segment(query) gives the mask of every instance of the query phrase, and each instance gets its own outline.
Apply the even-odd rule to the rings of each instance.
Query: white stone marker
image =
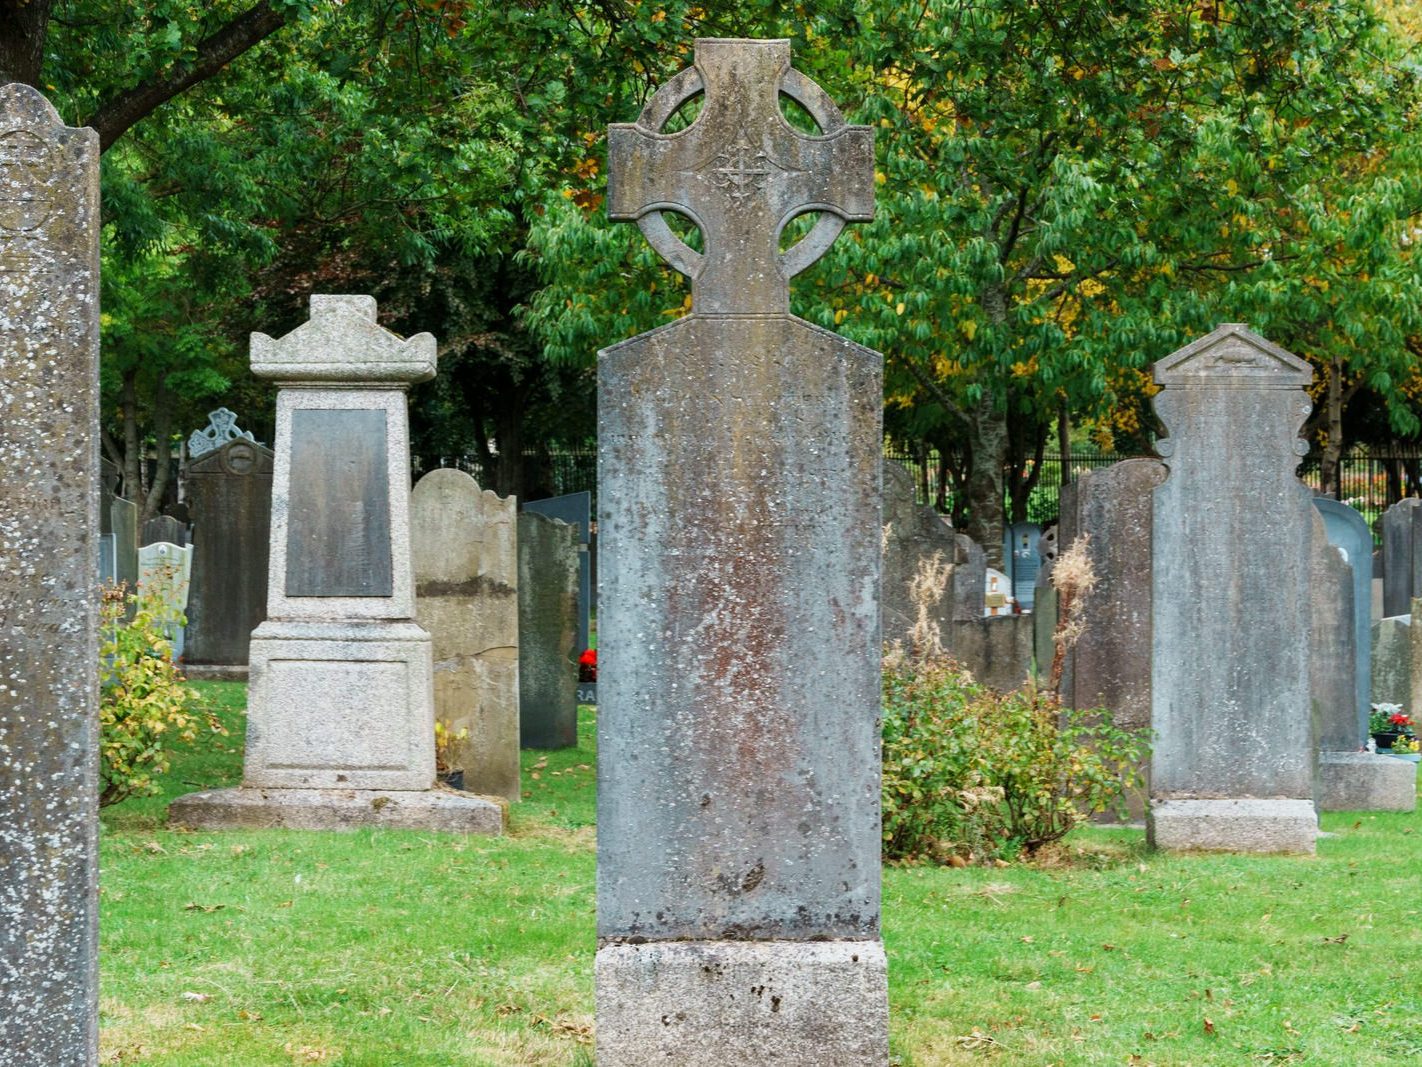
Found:
[[[249,715],[243,788],[179,798],[169,818],[193,827],[272,825],[319,829],[373,825],[499,833],[503,809],[489,800],[435,789],[431,639],[417,623],[411,555],[407,388],[435,374],[436,342],[428,333],[405,340],[377,325],[375,300],[367,296],[312,296],[310,320],[279,340],[252,334],[252,373],[278,382],[267,621],[254,630],[250,655]]]

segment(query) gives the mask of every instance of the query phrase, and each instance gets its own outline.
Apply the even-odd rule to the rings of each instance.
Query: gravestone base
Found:
[[[1170,851],[1220,851],[1254,853],[1315,853],[1318,822],[1313,802],[1309,800],[1278,798],[1264,799],[1241,798],[1233,799],[1154,799],[1147,815],[1147,840],[1153,848]]]
[[[200,664],[184,663],[182,670],[187,679],[191,681],[247,681],[249,677],[249,667],[244,664]]]
[[[1325,752],[1320,755],[1318,807],[1322,811],[1386,811],[1409,812],[1415,810],[1417,789],[1417,766],[1407,761],[1365,752]]]
[[[651,1064],[674,1064],[678,1067],[721,1067],[738,1064],[777,1064],[786,1067],[871,1067],[888,1063],[887,973],[885,952],[880,941],[676,941],[605,945],[596,953],[596,1054],[599,1067],[639,1067]]]
[[[269,620],[255,630],[251,641],[249,715],[243,786],[262,789],[428,790],[434,784],[433,673],[431,638],[414,622],[371,620],[320,622]]]
[[[169,827],[200,831],[280,828],[323,831],[377,828],[499,835],[505,830],[506,807],[495,799],[436,789],[422,791],[331,789],[259,789],[246,787],[193,793],[179,798],[170,805]]]

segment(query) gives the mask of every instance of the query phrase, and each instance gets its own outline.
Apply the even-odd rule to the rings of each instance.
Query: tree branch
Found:
[[[197,44],[195,59],[191,63],[178,65],[118,94],[101,104],[86,124],[99,132],[101,152],[106,151],[122,134],[161,105],[192,86],[212,76],[235,59],[285,25],[287,16],[272,9],[268,0],[260,1]]]

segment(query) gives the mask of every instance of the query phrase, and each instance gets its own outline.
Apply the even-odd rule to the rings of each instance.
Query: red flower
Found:
[[[583,683],[595,683],[597,679],[597,650],[591,648],[584,651],[579,658],[579,681]]]
[[[1392,715],[1389,720],[1390,724],[1401,729],[1411,728],[1412,724],[1410,717],[1404,713],[1399,712]]]
[[[583,666],[596,666],[597,662],[597,651],[593,648],[589,648],[582,653],[579,659],[579,664]]]

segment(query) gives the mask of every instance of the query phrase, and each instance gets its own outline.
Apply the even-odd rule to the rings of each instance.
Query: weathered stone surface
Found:
[[[1315,852],[1318,832],[1316,812],[1312,800],[1279,798],[1269,799],[1161,799],[1153,797],[1147,817],[1147,836],[1156,848],[1172,851],[1213,851],[1311,854]]]
[[[262,829],[339,830],[378,828],[501,835],[506,823],[506,810],[502,800],[445,790],[268,789],[243,788],[200,792],[177,798],[169,808],[169,826],[194,830]]]
[[[268,804],[261,791],[350,789],[358,791],[428,791],[434,784],[434,715],[430,636],[415,623],[409,511],[408,430],[405,388],[432,373],[436,341],[426,333],[403,341],[376,325],[374,301],[367,297],[313,296],[309,321],[279,340],[253,335],[253,372],[278,379],[267,620],[253,633],[250,651],[249,718],[242,793],[210,810],[243,813],[236,825],[251,825],[251,809]],[[387,513],[373,516],[369,500],[364,521],[385,532],[391,565],[388,595],[301,595],[285,585],[292,553],[293,510],[305,506],[291,497],[296,486],[314,494],[329,491],[348,501],[344,482],[314,484],[292,471],[301,454],[294,429],[304,414],[334,412],[361,414],[383,444],[384,491],[371,496],[386,503]],[[348,543],[343,532],[318,522],[306,528],[320,533],[299,552],[333,551]],[[410,811],[430,813],[429,829],[443,826],[438,809],[412,798]],[[349,813],[376,810],[359,796]],[[275,818],[287,801],[272,799]],[[363,454],[365,468],[380,465]]]
[[[577,630],[579,559],[576,527],[540,514],[522,511],[517,518],[518,560],[518,672],[520,696],[520,744],[526,748],[560,748],[577,744],[577,658],[580,653]]]
[[[731,1065],[799,1064],[847,1067],[887,1062],[887,966],[882,945],[873,941],[798,942],[794,941],[663,941],[637,945],[607,944],[596,955],[598,1067],[633,1067],[661,1063],[685,1067],[727,1067]]]
[[[185,546],[189,543],[189,530],[187,524],[176,517],[164,514],[156,516],[144,522],[141,530],[140,547],[146,547],[153,544],[164,543]]]
[[[1023,684],[1030,676],[1035,655],[1036,625],[1033,615],[1004,615],[996,617],[982,617],[972,620],[956,620],[951,624],[947,644],[951,655],[980,682],[1000,692],[1006,692]]]
[[[1373,541],[1367,520],[1353,508],[1330,497],[1314,497],[1314,505],[1322,517],[1328,541],[1341,552],[1352,578],[1352,646],[1356,660],[1352,673],[1355,687],[1354,700],[1359,738],[1366,738],[1371,670],[1371,589],[1373,558]]]
[[[240,430],[237,424],[237,415],[223,406],[209,413],[209,426],[190,434],[187,444],[190,459],[197,459],[221,448],[229,442],[241,440],[255,443],[255,437],[249,432]]]
[[[435,713],[456,736],[467,729],[467,739],[454,744],[450,767],[463,770],[465,790],[518,801],[520,782],[517,502],[480,489],[471,476],[456,469],[437,469],[420,478],[412,493],[412,548],[416,585],[417,620],[430,633],[433,644]]]
[[[1407,706],[1412,698],[1411,615],[1403,615],[1383,619],[1373,625],[1371,638],[1372,648],[1371,703],[1391,703]]]
[[[881,356],[789,315],[787,280],[821,255],[844,223],[873,213],[872,132],[846,125],[829,97],[790,67],[789,42],[700,40],[693,66],[652,97],[638,122],[609,131],[609,205],[612,218],[636,219],[657,250],[693,281],[690,317],[606,350],[599,357],[599,644],[599,1057],[608,1064],[742,1062],[886,1064],[887,1041],[879,931],[879,816]],[[776,1011],[726,1010],[728,989],[699,967],[694,942],[713,942],[736,989],[784,988],[797,1022],[784,1027]],[[706,251],[696,254],[675,238],[659,213],[674,206],[699,220]],[[820,213],[812,233],[783,255],[777,245],[783,222],[811,207]],[[778,103],[782,92],[803,104],[824,136],[806,138],[784,122]],[[668,117],[699,89],[705,104],[691,127],[672,136],[660,132]],[[673,1007],[695,1022],[654,1030],[646,1005]],[[860,970],[846,975],[843,958],[817,942],[857,942]],[[647,956],[627,956],[634,940],[653,945]]]
[[[590,646],[592,609],[595,601],[593,581],[593,571],[595,544],[592,532],[591,509],[592,493],[585,491],[541,500],[524,502],[523,510],[555,518],[576,527],[579,550],[579,591],[576,642],[579,654]]]
[[[247,439],[231,439],[189,464],[186,473],[186,493],[194,519],[193,581],[189,600],[187,658],[190,664],[246,666],[251,633],[265,618],[271,515],[273,452]]]
[[[109,511],[115,544],[115,581],[126,584],[130,590],[136,588],[138,577],[139,521],[140,510],[137,504],[116,496],[109,504]]]
[[[93,130],[66,128],[46,99],[27,85],[0,87],[0,470],[0,685],[0,1059],[9,1067],[86,1067],[97,1063],[97,566],[99,536],[98,367],[99,231],[98,139]]]
[[[1308,364],[1235,323],[1226,325],[1155,364],[1155,408],[1171,436],[1158,444],[1170,473],[1154,491],[1152,610],[1153,624],[1152,723],[1156,733],[1151,769],[1152,808],[1170,801],[1193,806],[1178,824],[1154,814],[1148,825],[1158,847],[1228,847],[1293,850],[1314,843],[1295,826],[1312,810],[1315,748],[1310,712],[1309,565],[1315,511],[1294,470],[1304,447],[1296,435],[1311,407],[1304,388],[1313,378]],[[1283,820],[1259,804],[1286,805]],[[1208,827],[1211,819],[1221,820],[1218,833]]]
[[[1416,808],[1418,765],[1409,761],[1368,752],[1325,752],[1320,753],[1318,795],[1317,804],[1320,811],[1386,811],[1409,812]]]
[[[1062,691],[1063,702],[1078,709],[1109,707],[1118,726],[1133,729],[1151,729],[1152,603],[1152,545],[1154,490],[1166,480],[1165,464],[1153,459],[1135,459],[1080,473],[1075,483],[1069,508],[1064,497],[1061,518],[1061,541],[1068,548],[1080,536],[1088,537],[1087,550],[1097,581],[1083,602],[1085,628],[1066,660]]]
[[[938,630],[940,640],[946,647],[951,639],[951,623],[956,619],[981,619],[983,610],[985,564],[982,550],[968,536],[956,533],[949,523],[931,507],[917,504],[911,474],[897,461],[885,460],[883,466],[882,534],[883,570],[882,626],[884,643],[902,642],[906,648],[912,645],[911,633],[918,619],[919,609],[911,594],[911,587],[921,567],[938,564],[947,570],[937,599],[927,611],[927,621]]]
[[[1383,514],[1381,522],[1383,575],[1383,617],[1399,616],[1409,612],[1412,598],[1422,592],[1422,499],[1406,498],[1393,505]]]

